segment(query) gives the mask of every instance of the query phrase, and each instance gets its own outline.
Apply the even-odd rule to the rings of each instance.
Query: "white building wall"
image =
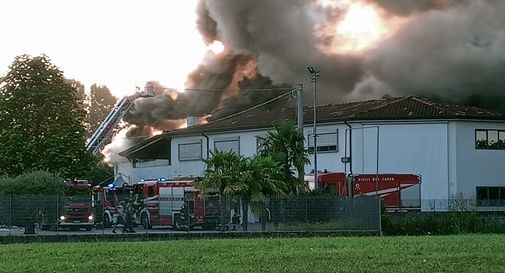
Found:
[[[505,130],[505,123],[489,122],[467,122],[459,121],[453,123],[457,134],[456,144],[457,158],[456,167],[457,171],[456,175],[457,185],[455,192],[462,194],[466,198],[475,198],[476,190],[476,186],[505,186],[505,150],[475,149],[475,129],[484,129],[493,130],[491,129]]]
[[[207,145],[206,137],[202,136],[192,136],[190,137],[172,138],[171,145],[171,170],[172,170],[170,178],[175,178],[179,176],[198,176],[202,174],[204,169],[204,164],[202,160],[179,161],[179,145],[182,144],[201,142],[201,157],[202,159],[206,157]]]
[[[505,150],[475,150],[475,129],[498,129],[505,130],[505,123],[452,121],[430,122],[388,122],[352,123],[352,170],[353,174],[368,173],[407,173],[418,174],[422,176],[421,194],[423,210],[442,210],[447,207],[447,200],[461,193],[467,198],[475,198],[475,186],[505,186]],[[225,138],[238,138],[240,154],[246,157],[254,156],[257,152],[257,137],[267,137],[266,129],[240,132],[217,134],[207,134],[208,139],[204,136],[174,137],[171,142],[171,166],[155,163],[140,163],[134,169],[130,162],[118,163],[116,171],[130,177],[130,183],[143,179],[160,177],[173,178],[180,176],[201,176],[205,167],[203,160],[179,161],[179,144],[201,142],[201,158],[207,158],[207,141],[209,145],[209,151],[214,149],[214,140]],[[349,138],[349,128],[344,124],[319,124],[318,134],[338,131],[338,150],[330,152],[318,152],[318,170],[322,171],[350,173],[350,164],[341,163],[341,158],[350,155]],[[312,134],[312,125],[304,127],[305,147],[308,147],[308,139]],[[307,175],[314,169],[312,152],[309,156],[311,163],[304,168]]]
[[[154,161],[140,162],[135,164],[135,168],[130,161],[125,161],[117,164],[116,167],[115,177],[121,173],[123,179],[130,184],[138,183],[140,181],[144,179],[161,178],[167,178],[171,177],[170,166],[168,160],[152,160]]]
[[[346,156],[346,145],[345,147],[346,139],[345,133],[347,127],[343,124],[330,124],[326,125],[317,125],[317,134],[333,133],[338,132],[337,140],[337,151],[332,151],[328,152],[318,151],[317,154],[317,168],[319,172],[324,172],[325,170],[329,172],[347,172],[346,165],[341,162],[341,158]],[[313,127],[309,126],[305,126],[304,131],[305,143],[304,145],[307,149],[309,142],[309,138],[312,138],[313,132]],[[306,165],[304,170],[306,174],[310,174],[314,169],[314,153],[309,153],[310,164]]]
[[[357,174],[364,173],[404,173],[421,175],[422,179],[421,190],[422,210],[443,209],[447,207],[449,172],[448,159],[449,155],[448,136],[448,126],[447,122],[435,123],[400,123],[353,124],[352,151],[353,157],[353,173]],[[377,141],[377,131],[379,136]],[[377,154],[377,145],[379,150]]]

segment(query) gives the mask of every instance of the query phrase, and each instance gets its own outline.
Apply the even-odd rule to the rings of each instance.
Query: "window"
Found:
[[[477,205],[477,206],[488,207],[504,206],[505,204],[505,187],[476,187]]]
[[[201,160],[202,158],[202,143],[200,140],[199,142],[189,143],[180,144],[178,145],[178,149],[179,161],[192,161]]]
[[[321,133],[320,132],[317,136],[317,151],[320,152],[338,152],[338,129],[337,132]],[[309,153],[313,153],[314,149],[314,139],[312,135],[309,135],[308,140],[308,151]]]
[[[216,151],[229,152],[233,152],[238,155],[240,154],[239,143],[239,137],[228,137],[226,138],[216,138],[214,141],[214,150]]]
[[[475,149],[505,149],[505,130],[490,130],[477,129],[475,132]]]

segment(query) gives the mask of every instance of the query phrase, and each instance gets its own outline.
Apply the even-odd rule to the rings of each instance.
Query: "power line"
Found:
[[[284,88],[284,90],[290,90],[278,96],[249,108],[229,115],[224,117],[219,118],[215,120],[210,121],[205,124],[209,124],[217,122],[226,119],[240,115],[244,113],[248,112],[266,105],[286,96],[291,95],[294,90],[295,92],[295,88],[291,87],[292,88]],[[119,138],[120,139],[129,139],[142,138],[147,137],[145,138],[154,137],[152,136],[133,136],[129,137]],[[108,139],[112,139],[114,137],[108,137]]]
[[[290,88],[290,91],[287,92],[281,95],[264,102],[250,108],[244,110],[227,116],[214,120],[208,122],[207,124],[213,123],[229,118],[240,115],[242,114],[253,110],[268,104],[276,100],[291,94],[295,89],[294,88]]]
[[[292,90],[292,87],[287,87],[283,88],[265,88],[245,89],[241,89],[238,91],[243,92],[271,92],[275,91],[279,92],[288,90]],[[226,91],[226,89],[209,89],[191,88],[187,88],[183,90],[186,91],[190,91],[205,92],[209,92],[222,93]]]

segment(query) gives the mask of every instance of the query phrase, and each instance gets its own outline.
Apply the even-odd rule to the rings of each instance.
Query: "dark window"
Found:
[[[505,187],[476,187],[477,206],[485,207],[489,207],[504,206],[505,204]]]
[[[337,132],[325,133],[319,133],[317,136],[317,151],[320,152],[338,152],[338,130]],[[313,153],[314,149],[314,140],[313,136],[309,136],[308,139],[308,147],[307,149],[309,153]]]
[[[239,156],[240,152],[240,142],[239,137],[232,137],[230,138],[216,138],[214,141],[214,150],[217,151],[228,152],[232,152]]]
[[[487,130],[479,129],[475,131],[475,149],[505,149],[505,130]]]
[[[190,161],[201,160],[202,156],[202,142],[200,141],[201,142],[187,143],[183,143],[178,145],[179,155],[179,161]]]

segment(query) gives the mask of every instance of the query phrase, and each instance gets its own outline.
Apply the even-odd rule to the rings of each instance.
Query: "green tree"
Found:
[[[284,180],[288,183],[288,192],[295,194],[304,191],[305,187],[304,176],[304,166],[309,163],[308,154],[303,145],[304,139],[303,133],[299,132],[296,128],[294,122],[282,122],[284,123],[274,124],[274,130],[269,132],[268,135],[261,145],[260,155],[268,155],[278,160],[282,163],[282,168],[285,176]],[[298,178],[293,177],[292,167],[294,167],[298,174]]]
[[[88,171],[92,162],[92,157],[85,149],[85,137],[83,125],[85,114],[84,110],[80,107],[76,94],[77,90],[68,83],[63,76],[63,72],[54,65],[47,56],[43,55],[34,57],[26,55],[22,55],[15,58],[8,73],[0,79],[0,173],[11,175],[19,175],[24,172],[36,170],[45,170],[55,173],[60,173],[66,177],[81,176]]]
[[[85,177],[91,184],[96,185],[107,180],[113,179],[114,175],[114,171],[112,167],[105,163],[103,159],[103,156],[95,156],[95,162],[91,169],[85,176]]]
[[[117,100],[118,99],[111,94],[109,89],[105,85],[101,85],[93,84],[90,88],[89,104],[88,115],[88,120],[89,126],[87,132],[88,137],[90,137],[100,125],[112,109]]]
[[[66,81],[72,88],[76,90],[76,95],[79,102],[83,105],[84,105],[87,100],[85,92],[85,86],[80,82],[74,79],[67,79]]]
[[[206,169],[204,172],[203,179],[198,183],[198,187],[203,193],[207,193],[210,190],[218,190],[221,196],[225,195],[229,195],[231,196],[240,194],[246,191],[247,186],[245,183],[245,169],[247,165],[247,162],[245,158],[232,152],[212,151],[211,150],[209,159],[203,159],[206,165]]]
[[[247,210],[251,201],[261,202],[272,196],[284,194],[287,189],[286,183],[281,179],[285,177],[282,171],[281,164],[269,155],[253,157],[249,159],[231,152],[216,151],[211,153],[210,157],[204,161],[207,165],[203,178],[197,185],[200,190],[205,193],[211,190],[218,190],[221,196],[226,196],[229,198],[238,198],[242,206],[244,229],[247,229]],[[220,223],[224,224],[224,218],[222,218]]]

